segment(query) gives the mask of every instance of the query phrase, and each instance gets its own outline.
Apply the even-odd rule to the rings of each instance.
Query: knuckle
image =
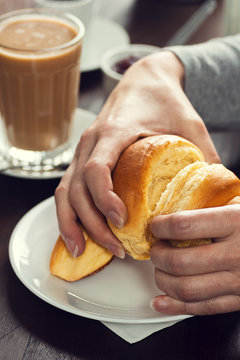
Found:
[[[205,134],[206,133],[207,133],[206,127],[203,121],[202,120],[200,121],[195,121],[194,123],[198,131],[200,131],[200,132]]]
[[[81,136],[75,151],[75,157],[79,157],[83,149],[84,150],[87,146],[88,148],[89,143],[91,143],[92,139],[95,138],[95,129],[93,125],[91,125],[91,126],[84,130]]]
[[[100,123],[99,122],[97,134],[98,134],[98,139],[103,138],[108,137],[108,134],[111,133],[113,127],[111,123],[110,125],[107,118],[104,122]]]
[[[205,124],[201,117],[198,116],[198,114],[195,114],[190,120],[188,123],[189,129],[188,128],[189,133],[194,134],[199,134],[199,136],[204,137],[208,136],[208,132]]]
[[[94,135],[94,137],[98,140],[102,138],[105,138],[112,135],[112,133],[115,128],[115,124],[111,122],[111,116],[110,118],[106,117],[105,118],[100,115],[98,115],[98,121],[96,127],[95,124],[97,123],[95,123],[87,129],[87,136],[91,136]]]
[[[81,136],[80,142],[83,144],[88,143],[89,139],[90,138],[92,137],[94,133],[94,129],[93,126],[89,126],[88,128],[84,130]]]
[[[186,217],[181,215],[182,214],[175,213],[171,215],[170,220],[170,226],[169,226],[172,239],[181,239],[185,233],[190,227],[189,221],[188,221]]]
[[[193,129],[203,135],[206,134],[207,134],[207,130],[205,125],[202,119],[198,116],[196,116],[196,117],[192,119],[191,124]]]
[[[177,251],[173,250],[169,256],[168,263],[168,268],[171,274],[176,275],[181,275],[185,266],[185,262],[183,257],[181,255],[180,257],[180,252],[176,250]]]
[[[82,172],[83,172],[83,179],[86,181],[88,178],[93,172],[98,173],[101,171],[102,167],[102,166],[98,160],[94,158],[92,158],[84,164]]]
[[[59,182],[61,183],[56,187],[54,194],[56,198],[58,198],[64,193],[68,190],[67,189],[63,182]]]
[[[189,302],[194,301],[196,298],[196,291],[194,286],[192,283],[192,281],[186,278],[184,278],[180,280],[180,282],[178,291],[178,295],[181,300]]]

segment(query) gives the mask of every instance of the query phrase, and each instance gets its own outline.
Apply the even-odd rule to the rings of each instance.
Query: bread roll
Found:
[[[161,196],[168,184],[180,170],[189,164],[198,161],[204,161],[204,157],[201,151],[195,145],[180,137],[172,135],[161,135],[157,136],[153,136],[142,139],[131,145],[123,152],[116,165],[113,175],[114,192],[121,198],[127,208],[128,216],[127,222],[121,230],[109,223],[109,225],[116,236],[122,243],[127,253],[137,260],[144,260],[149,259],[149,253],[151,245],[151,237],[146,238],[148,225],[152,218],[152,215]]]
[[[150,244],[146,239],[145,232],[149,221],[162,193],[165,189],[168,183],[177,173],[180,169],[188,164],[199,160],[203,161],[204,157],[199,149],[188,141],[176,136],[156,136],[143,139],[130,146],[119,159],[113,178],[115,190],[125,203],[127,207],[129,215],[127,225],[122,229],[123,237],[120,231],[116,234],[123,243],[126,250],[135,258],[144,259],[149,257],[149,252]],[[81,279],[98,271],[110,262],[113,256],[110,252],[94,242],[84,230],[86,246],[82,255],[76,258],[72,257],[61,237],[58,238],[52,253],[50,261],[50,272],[54,275],[68,281],[75,281]],[[132,239],[133,243],[133,251],[132,251],[127,239]],[[124,234],[126,234],[126,241],[124,241]],[[138,236],[141,231],[141,237]]]
[[[196,209],[224,205],[233,198],[240,194],[240,181],[233,173],[220,164],[208,165],[199,149],[189,142],[179,137],[162,135],[145,138],[130,146],[121,156],[114,171],[113,178],[114,190],[123,201],[126,206],[128,214],[128,220],[123,228],[119,229],[109,223],[113,232],[122,243],[127,253],[137,260],[149,259],[150,248],[155,240],[148,227],[154,215],[167,214],[183,210]],[[211,239],[198,239],[200,240],[171,241],[173,246],[185,247],[209,243]]]
[[[152,235],[148,225],[154,216],[161,214],[167,214],[183,210],[195,209],[218,206],[239,202],[240,188],[240,180],[230,171],[220,164],[208,165],[205,161],[203,154],[195,145],[180,137],[172,135],[159,135],[142,139],[131,145],[120,156],[113,173],[113,182],[114,190],[124,203],[127,209],[128,217],[126,224],[122,229],[118,229],[109,222],[110,227],[115,235],[122,243],[127,253],[135,259],[140,260],[149,259],[150,248],[156,240]],[[53,250],[50,262],[50,270],[52,274],[68,281],[75,281],[94,273],[104,267],[114,257],[111,253],[96,243],[84,232],[86,240],[86,247],[84,253],[76,258],[72,258],[60,236]],[[191,240],[183,241],[171,241],[172,246],[191,246],[209,243],[212,239]]]

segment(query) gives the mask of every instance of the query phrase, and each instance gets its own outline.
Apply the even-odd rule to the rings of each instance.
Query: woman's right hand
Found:
[[[130,67],[121,81],[110,95],[103,108],[92,125],[83,133],[76,150],[74,158],[56,190],[55,197],[60,232],[70,252],[75,256],[81,255],[85,244],[80,225],[81,224],[95,241],[103,246],[120,258],[124,258],[124,249],[107,225],[106,219],[110,220],[115,226],[122,228],[127,219],[127,211],[122,201],[114,192],[111,175],[115,165],[122,151],[139,138],[159,134],[175,134],[183,137],[195,143],[203,152],[208,162],[219,162],[218,156],[204,123],[192,106],[185,94],[183,89],[184,75],[184,69],[181,63],[173,53],[168,51],[162,51],[140,60]]]

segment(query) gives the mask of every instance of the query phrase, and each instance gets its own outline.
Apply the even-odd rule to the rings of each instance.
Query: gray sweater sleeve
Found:
[[[202,44],[183,46],[177,46],[168,48],[176,54],[183,64],[185,69],[185,92],[193,106],[202,118],[209,130],[240,130],[240,34],[237,35],[215,39]]]

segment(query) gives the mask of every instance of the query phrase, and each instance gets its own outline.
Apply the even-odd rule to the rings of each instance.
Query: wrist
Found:
[[[164,72],[166,76],[170,78],[171,80],[180,84],[182,88],[184,88],[185,72],[184,66],[183,65],[180,59],[171,51],[167,50],[163,50],[158,53],[151,55],[152,59],[160,73]]]

